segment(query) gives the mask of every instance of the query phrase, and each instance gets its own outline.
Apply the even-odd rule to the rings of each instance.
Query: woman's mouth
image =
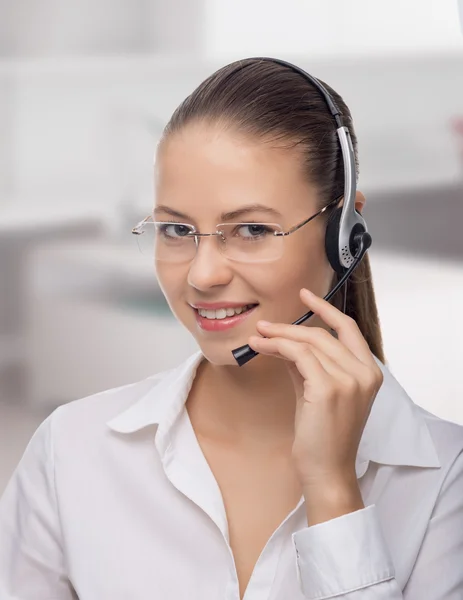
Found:
[[[194,308],[197,322],[201,329],[208,331],[223,331],[239,324],[245,320],[254,310],[259,305],[255,304],[246,305],[234,307],[223,307],[212,309],[198,308]]]

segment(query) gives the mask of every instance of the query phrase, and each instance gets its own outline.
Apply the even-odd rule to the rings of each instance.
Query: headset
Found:
[[[336,123],[336,129],[341,148],[344,166],[344,204],[332,212],[328,218],[325,236],[325,251],[332,269],[341,277],[335,286],[323,299],[329,301],[343,285],[347,285],[347,281],[359,264],[372,242],[372,237],[368,231],[365,219],[355,208],[356,184],[355,156],[352,142],[348,128],[343,123],[342,114],[332,97],[320,81],[300,68],[283,60],[265,57],[260,57],[253,60],[269,61],[288,68],[302,76],[320,91]],[[232,353],[238,365],[242,366],[259,354],[247,344],[233,350]],[[310,311],[295,321],[292,325],[299,325],[312,317],[314,313]],[[344,313],[346,309],[346,289],[344,290]]]

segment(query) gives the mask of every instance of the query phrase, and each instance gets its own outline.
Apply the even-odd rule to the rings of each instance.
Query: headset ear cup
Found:
[[[339,237],[340,221],[342,213],[342,206],[331,213],[328,219],[327,224],[325,238],[325,249],[327,257],[331,266],[336,273],[340,274],[344,274],[344,269],[339,260]]]

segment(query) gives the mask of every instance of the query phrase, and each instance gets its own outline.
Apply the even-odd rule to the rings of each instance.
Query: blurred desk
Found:
[[[154,266],[154,260],[140,253],[136,238],[129,231],[124,235],[117,237],[105,235],[95,239],[75,238],[68,240],[57,240],[44,242],[37,247],[34,256],[30,256],[30,263],[28,269],[31,285],[35,293],[87,300],[114,300],[117,295],[132,296],[147,294],[164,298],[157,283]]]
[[[153,261],[140,254],[135,237],[128,232],[127,238],[118,242],[114,239],[60,241],[42,244],[31,259],[28,269],[30,273],[29,302],[29,396],[35,405],[53,406],[106,389],[133,382],[175,365],[198,349],[195,340],[174,318],[159,287],[154,270]]]
[[[27,338],[27,312],[26,303],[28,282],[25,269],[29,257],[43,240],[89,236],[98,236],[102,229],[102,215],[95,210],[88,207],[77,206],[70,209],[38,203],[34,205],[16,203],[0,210],[0,364],[1,380],[3,384],[10,376],[5,372],[14,373],[15,386],[24,376],[16,376],[17,371],[23,372],[25,367]],[[23,396],[26,392],[22,388],[19,393]],[[8,394],[13,393],[9,389]]]

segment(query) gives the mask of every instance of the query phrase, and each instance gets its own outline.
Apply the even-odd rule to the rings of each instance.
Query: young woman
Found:
[[[463,592],[463,427],[440,419],[415,405],[386,367],[369,263],[367,254],[350,280],[345,308],[339,293],[329,302],[323,299],[338,279],[325,253],[325,232],[330,214],[343,203],[344,168],[334,120],[320,91],[292,68],[269,60],[249,59],[225,66],[200,85],[173,114],[157,151],[155,170],[156,201],[153,216],[142,224],[143,234],[154,245],[157,277],[173,313],[195,338],[201,350],[178,368],[59,407],[36,431],[0,503],[0,600],[285,600],[342,598],[348,600],[462,600]],[[342,98],[324,83],[340,109],[357,157],[357,144],[350,113]],[[231,351],[247,342],[259,355],[239,368]],[[289,324],[311,309],[315,315],[303,325]],[[355,207],[361,215],[366,199],[357,191]]]

